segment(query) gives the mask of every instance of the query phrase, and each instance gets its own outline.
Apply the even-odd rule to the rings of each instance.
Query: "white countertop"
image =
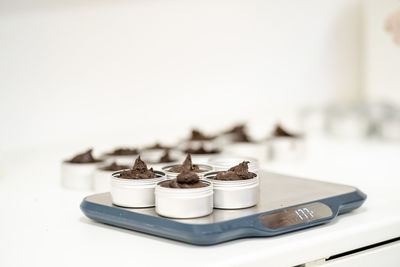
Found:
[[[158,265],[189,266],[235,266],[251,266],[288,266],[300,264],[323,258],[349,250],[400,236],[400,215],[399,211],[400,197],[400,143],[384,143],[372,140],[362,141],[316,140],[308,143],[308,155],[306,161],[294,163],[263,163],[263,168],[277,172],[356,186],[369,196],[362,207],[350,213],[341,215],[334,221],[324,225],[274,237],[242,239],[207,247],[196,246],[96,223],[85,217],[79,208],[80,201],[91,192],[75,192],[61,188],[59,170],[61,159],[66,156],[52,150],[32,151],[21,154],[2,155],[0,170],[0,200],[2,204],[0,210],[0,266],[72,266],[76,265],[105,266],[153,266]]]

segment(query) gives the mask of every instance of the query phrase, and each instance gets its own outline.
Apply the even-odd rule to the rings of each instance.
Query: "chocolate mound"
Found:
[[[228,171],[224,172],[221,172],[217,174],[214,178],[216,180],[243,180],[243,178],[242,178],[234,172],[232,171]]]
[[[99,160],[95,159],[92,155],[92,149],[89,149],[89,150],[81,154],[79,154],[73,157],[69,162],[72,163],[92,163],[101,162],[101,160]]]
[[[252,142],[246,132],[246,126],[244,125],[239,125],[235,127],[229,132],[229,133],[233,135],[233,139],[231,140],[234,142]]]
[[[133,165],[132,169],[126,170],[121,172],[119,178],[132,179],[145,179],[156,178],[157,176],[155,172],[154,172],[152,168],[148,169],[146,164],[145,162],[141,160],[140,155],[135,161],[134,165]]]
[[[236,132],[244,130],[245,126],[244,124],[239,124],[235,126],[229,130],[225,131],[224,134],[227,134],[236,133]]]
[[[213,179],[218,180],[244,180],[253,178],[257,175],[248,171],[248,167],[249,161],[243,161],[243,162],[231,168],[227,171],[218,173]]]
[[[162,187],[177,188],[198,188],[207,186],[209,184],[203,183],[205,182],[200,181],[199,176],[195,173],[188,170],[184,169],[176,178],[170,181],[165,182],[161,184]]]
[[[164,152],[164,153],[160,158],[158,162],[159,163],[168,163],[176,161],[170,157],[169,151],[167,148]]]
[[[194,141],[203,141],[212,140],[216,137],[212,136],[207,136],[203,134],[203,133],[196,129],[192,129],[191,136],[189,139],[189,140]]]
[[[280,124],[277,124],[273,132],[273,136],[276,137],[289,137],[296,138],[300,136],[298,134],[294,134],[289,132],[283,128]]]
[[[202,146],[196,149],[190,148],[189,148],[184,151],[185,153],[192,154],[215,154],[220,153],[220,150],[216,149],[206,149]]]
[[[161,145],[160,143],[156,142],[154,145],[146,147],[147,150],[158,149],[169,149],[169,147]]]
[[[113,162],[113,163],[107,166],[101,168],[101,170],[108,171],[117,171],[125,169],[129,169],[129,166],[125,165],[119,165],[115,162]]]
[[[175,166],[171,167],[168,171],[177,173],[181,173],[182,171],[186,170],[194,172],[203,172],[207,170],[201,170],[198,165],[192,164],[192,159],[190,154],[188,154],[186,158],[182,164],[180,165]]]
[[[223,132],[223,134],[227,134],[232,135],[232,141],[235,142],[253,142],[247,133],[246,126],[245,124],[239,124],[230,129],[230,130]]]
[[[136,155],[140,152],[136,149],[124,148],[119,148],[117,149],[116,149],[110,153],[107,153],[107,155],[123,156],[132,155]]]

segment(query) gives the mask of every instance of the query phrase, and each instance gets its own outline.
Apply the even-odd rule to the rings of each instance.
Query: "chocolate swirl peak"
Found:
[[[94,163],[102,161],[100,160],[95,159],[92,155],[92,149],[90,149],[85,152],[81,154],[79,154],[73,157],[69,162],[72,163]]]
[[[140,155],[135,161],[134,165],[133,165],[132,169],[126,170],[121,172],[119,178],[132,179],[145,179],[156,178],[157,176],[155,172],[154,172],[152,168],[148,169],[146,164],[145,162],[141,160]]]
[[[211,136],[207,136],[198,130],[196,129],[192,129],[191,135],[189,139],[189,140],[194,141],[205,141],[212,140],[216,137]]]
[[[186,158],[182,164],[171,167],[168,171],[177,173],[181,173],[184,170],[186,170],[194,172],[203,172],[206,170],[201,170],[198,165],[192,164],[192,159],[190,154],[188,154]]]
[[[162,183],[161,187],[178,188],[198,188],[207,186],[209,184],[203,183],[205,182],[200,181],[199,176],[195,173],[188,170],[184,169],[175,179]]]
[[[297,134],[291,133],[289,132],[285,129],[279,124],[277,124],[273,132],[273,136],[276,137],[290,137],[295,138],[300,136]]]
[[[227,171],[218,173],[213,179],[218,180],[244,180],[254,178],[256,175],[253,173],[248,171],[248,167],[249,161],[243,161],[243,162],[231,168]]]
[[[125,165],[120,165],[115,162],[113,162],[109,165],[105,166],[101,168],[101,170],[110,171],[117,171],[125,169],[129,169],[129,166]]]
[[[174,159],[170,157],[170,154],[168,149],[165,149],[164,153],[160,158],[158,162],[159,163],[168,163],[176,161]]]

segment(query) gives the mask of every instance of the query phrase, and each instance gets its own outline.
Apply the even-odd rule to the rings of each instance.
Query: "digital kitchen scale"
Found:
[[[97,194],[86,197],[81,204],[81,208],[86,216],[98,222],[172,239],[199,245],[211,245],[226,241],[245,237],[264,236],[272,236],[317,225],[331,221],[338,215],[360,207],[366,199],[366,195],[355,187],[350,186],[280,175],[263,171],[259,173],[260,179],[260,201],[256,206],[244,209],[230,210],[215,209],[211,215],[193,219],[171,219],[157,215],[154,208],[124,208],[113,205],[111,201],[110,193]]]

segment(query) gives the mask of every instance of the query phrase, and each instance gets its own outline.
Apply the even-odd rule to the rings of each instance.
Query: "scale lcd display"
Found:
[[[259,220],[261,224],[270,229],[279,229],[287,227],[310,222],[318,220],[332,216],[332,210],[326,205],[320,202],[316,202],[308,204],[301,205],[284,209],[263,214],[259,216]]]

